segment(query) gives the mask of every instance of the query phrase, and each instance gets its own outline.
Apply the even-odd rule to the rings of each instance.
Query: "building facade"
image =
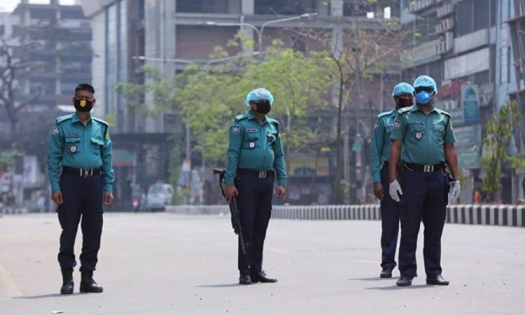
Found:
[[[177,132],[185,136],[183,140],[187,145],[185,156],[187,165],[201,165],[201,159],[191,151],[191,136],[181,123],[176,112],[167,112],[157,119],[143,117],[127,106],[126,101],[114,89],[119,82],[145,83],[147,79],[140,68],[145,64],[162,71],[167,77],[172,77],[193,61],[208,63],[215,46],[224,46],[242,28],[258,42],[258,34],[253,28],[261,29],[264,25],[264,35],[261,40],[262,46],[270,45],[273,39],[280,38],[288,45],[305,51],[309,50],[308,44],[298,39],[290,29],[308,26],[314,28],[333,30],[337,24],[348,24],[357,21],[362,29],[379,29],[384,20],[399,16],[400,7],[397,1],[385,0],[373,2],[349,0],[345,1],[301,0],[288,1],[262,0],[138,0],[134,1],[118,0],[82,0],[82,6],[86,15],[93,19],[93,49],[98,53],[93,65],[93,83],[103,94],[98,95],[99,102],[105,105],[98,108],[100,116],[109,116],[109,120],[115,122],[113,138],[129,144],[127,150],[132,151],[138,161],[144,161],[144,166],[137,166],[131,178],[146,177],[150,183],[156,177],[165,180],[168,156],[159,153],[169,151],[163,143],[170,133]],[[380,110],[389,106],[390,98],[383,100],[383,94],[399,81],[399,65],[383,78],[384,86],[379,83],[379,77],[363,86],[363,114],[367,120],[363,124],[372,126],[376,115]],[[296,202],[329,203],[331,193],[328,188],[321,193],[317,191],[300,191],[292,196],[302,196]],[[138,153],[132,143],[133,139],[148,140],[152,147],[151,151],[161,158],[156,164],[146,162],[150,152]],[[328,155],[319,176],[328,186],[333,172],[326,172],[325,164],[333,169],[333,157]],[[316,13],[315,19],[299,18],[277,23],[267,23],[279,19],[294,17]],[[251,47],[232,48],[231,54],[251,51]],[[355,163],[356,154],[351,153],[348,145],[347,163]],[[348,142],[354,141],[355,130]],[[238,26],[241,22],[252,26]],[[297,157],[298,164],[305,157]],[[203,172],[201,178],[210,178]],[[294,157],[290,157],[293,170]]]
[[[465,0],[419,0],[402,2],[401,22],[412,36],[412,46],[403,67],[403,78],[411,83],[418,75],[428,74],[436,80],[439,89],[436,106],[451,113],[457,140],[456,146],[460,165],[467,182],[461,200],[465,203],[472,202],[473,190],[479,188],[483,174],[479,161],[482,150],[482,139],[485,124],[509,98],[516,89],[516,80],[514,73],[511,38],[507,21],[513,16],[513,0],[489,0],[485,1]],[[503,180],[503,201],[507,203],[515,202],[518,197],[513,172],[506,168]],[[510,151],[516,150],[509,146]]]

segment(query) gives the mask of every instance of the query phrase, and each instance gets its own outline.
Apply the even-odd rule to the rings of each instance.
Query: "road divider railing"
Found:
[[[448,205],[446,223],[477,225],[493,225],[504,226],[525,227],[525,206],[521,205]],[[272,212],[272,219],[311,220],[381,220],[381,213],[379,205],[374,204],[372,205],[347,205],[291,206],[274,206]],[[165,211],[181,214],[212,215],[229,215],[229,209],[227,205],[209,205],[203,206],[180,205],[176,206],[167,206]]]

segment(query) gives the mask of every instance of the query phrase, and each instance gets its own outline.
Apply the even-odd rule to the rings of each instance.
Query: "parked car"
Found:
[[[170,204],[174,193],[174,189],[172,185],[160,183],[156,183],[151,185],[148,189],[146,198],[146,202],[145,206],[146,210],[153,211],[158,210],[165,211],[165,206]]]

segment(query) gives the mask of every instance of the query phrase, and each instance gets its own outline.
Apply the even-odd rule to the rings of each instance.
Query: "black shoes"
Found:
[[[82,276],[80,286],[80,292],[85,293],[101,293],[103,292],[103,288],[97,284],[93,278],[93,272],[94,271],[91,270],[87,271],[83,271],[81,272]]]
[[[62,294],[73,294],[74,287],[73,276],[73,270],[72,268],[70,269],[61,269],[61,271],[63,279],[63,283],[61,287],[60,292]]]
[[[251,274],[252,275],[246,274],[241,274],[239,278],[239,284],[243,285],[247,285],[260,282],[261,283],[273,283],[277,282],[277,279],[269,278],[264,271],[260,271],[262,272]]]
[[[446,286],[449,285],[449,281],[445,280],[441,275],[438,275],[438,276],[430,278],[427,277],[426,281],[427,285],[442,285]]]
[[[243,285],[247,285],[252,284],[252,281],[250,275],[246,274],[244,274],[240,276],[239,280],[239,284]]]
[[[277,282],[277,279],[269,278],[264,271],[261,271],[261,272],[254,274],[251,275],[252,284],[253,283],[258,283],[256,282],[267,283],[273,283]]]
[[[407,277],[402,275],[396,283],[397,286],[411,286],[412,284],[412,278]]]
[[[383,269],[380,274],[380,278],[391,278],[392,276],[392,269],[387,268],[383,268]]]

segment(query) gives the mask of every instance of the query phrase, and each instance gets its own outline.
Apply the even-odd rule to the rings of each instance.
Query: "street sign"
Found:
[[[479,157],[480,158],[480,145],[474,145],[467,147],[458,147],[456,148],[458,159],[459,166],[463,169],[480,169]]]
[[[454,132],[456,139],[455,147],[469,146],[476,145],[481,146],[482,141],[481,132],[481,125],[477,124],[475,125],[454,127]]]

